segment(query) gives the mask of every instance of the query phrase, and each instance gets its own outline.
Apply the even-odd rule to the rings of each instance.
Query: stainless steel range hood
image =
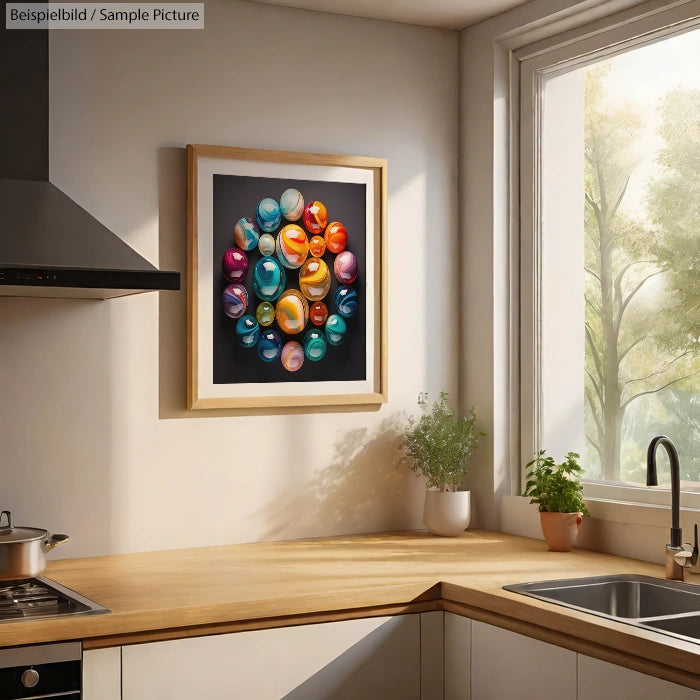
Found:
[[[48,30],[8,30],[2,27],[0,34],[0,173],[0,296],[29,296],[103,299],[150,291],[180,289],[180,272],[160,271],[55,186],[48,181]]]

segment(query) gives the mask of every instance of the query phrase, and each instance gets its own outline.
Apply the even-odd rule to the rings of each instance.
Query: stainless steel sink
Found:
[[[696,615],[687,615],[655,620],[650,620],[643,623],[647,626],[664,632],[673,633],[676,635],[692,639],[700,644],[700,616]]]
[[[671,635],[700,644],[700,587],[682,582],[628,574],[606,576],[565,579],[506,585],[504,589],[556,604]]]

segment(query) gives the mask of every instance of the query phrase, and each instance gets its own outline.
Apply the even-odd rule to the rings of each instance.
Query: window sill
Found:
[[[669,528],[671,519],[670,512],[670,505],[646,504],[610,499],[585,497],[584,501],[592,517],[596,519],[627,524]],[[536,505],[530,504],[528,498],[520,496],[503,496],[502,501],[502,524],[512,526],[521,521],[532,521],[539,527]],[[700,523],[700,509],[685,507],[681,507],[681,527],[691,527],[696,522]]]
[[[584,500],[592,517],[603,520],[634,525],[642,525],[656,527],[670,527],[671,518],[670,511],[670,505],[646,504],[599,498],[585,498]],[[690,527],[696,522],[700,522],[700,510],[695,508],[681,507],[681,526]]]
[[[577,546],[607,553],[658,563],[663,563],[665,545],[668,541],[671,522],[670,505],[650,505],[595,498],[584,498],[591,517],[585,517],[577,542]],[[521,496],[503,496],[500,501],[500,529],[504,532],[543,540],[536,505],[530,504],[529,499]],[[700,510],[693,508],[681,508],[681,526],[686,534],[684,541],[689,540],[693,525],[700,522]]]

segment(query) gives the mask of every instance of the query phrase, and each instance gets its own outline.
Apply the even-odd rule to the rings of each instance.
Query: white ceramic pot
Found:
[[[470,523],[470,491],[445,492],[437,491],[426,491],[423,520],[425,526],[433,535],[448,536],[456,536],[462,533]]]

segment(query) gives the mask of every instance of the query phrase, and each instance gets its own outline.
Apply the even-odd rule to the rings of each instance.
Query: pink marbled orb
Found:
[[[334,272],[336,277],[341,284],[350,284],[355,281],[358,275],[358,263],[355,256],[352,252],[345,250],[337,255],[334,262]]]
[[[223,307],[225,314],[230,317],[236,319],[242,317],[246,310],[248,303],[248,295],[246,289],[240,284],[234,283],[227,286],[222,295]]]
[[[224,275],[229,282],[241,282],[245,277],[247,273],[249,264],[247,255],[244,251],[234,246],[226,251],[222,259],[222,270]]]
[[[304,362],[304,351],[300,343],[295,341],[288,341],[283,347],[281,353],[281,361],[284,368],[289,371],[292,372],[299,370],[302,366]]]

